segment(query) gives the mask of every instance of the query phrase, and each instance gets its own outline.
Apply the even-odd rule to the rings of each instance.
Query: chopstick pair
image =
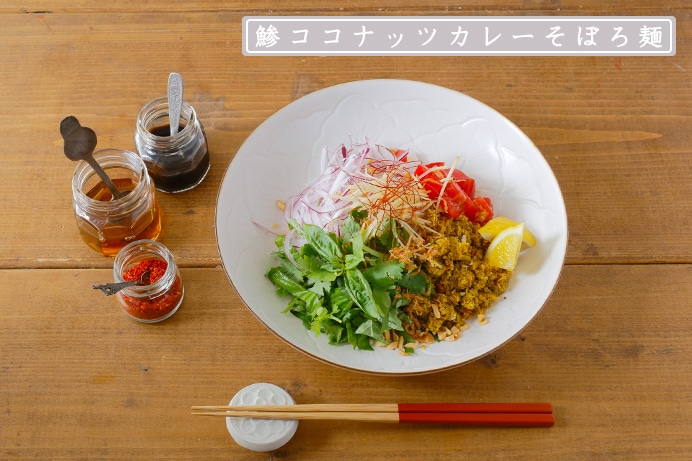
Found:
[[[399,404],[313,404],[291,405],[207,406],[192,406],[192,415],[236,417],[264,419],[297,420],[333,420],[373,422],[447,424],[477,426],[500,426],[549,427],[554,425],[554,417],[551,404],[547,403],[426,403],[418,404],[403,403]]]

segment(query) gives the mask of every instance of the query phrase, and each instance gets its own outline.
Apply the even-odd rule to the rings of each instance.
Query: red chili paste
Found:
[[[157,319],[164,316],[177,307],[183,294],[182,287],[179,276],[177,276],[170,287],[161,292],[144,297],[133,297],[121,294],[121,298],[124,303],[124,309],[131,315],[140,319],[150,320]],[[149,284],[152,284],[159,280],[165,274],[167,267],[167,263],[163,260],[151,258],[143,261],[134,266],[123,273],[123,281],[141,280],[143,272],[150,271],[149,280]]]

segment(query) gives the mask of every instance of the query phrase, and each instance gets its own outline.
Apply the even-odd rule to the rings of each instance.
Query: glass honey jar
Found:
[[[158,190],[171,193],[181,192],[194,188],[203,181],[211,167],[206,137],[203,127],[193,107],[183,100],[182,102],[178,132],[171,135],[168,100],[165,96],[149,102],[141,109],[138,115],[135,136],[135,144],[138,152],[143,159]]]
[[[142,159],[136,153],[118,149],[103,149],[94,153],[94,158],[106,172],[118,190],[127,194],[115,199],[109,188],[87,162],[79,161],[75,169],[72,180],[73,207],[80,234],[89,247],[106,256],[115,257],[124,246],[133,241],[142,239],[157,240],[161,231],[161,214],[153,184]]]

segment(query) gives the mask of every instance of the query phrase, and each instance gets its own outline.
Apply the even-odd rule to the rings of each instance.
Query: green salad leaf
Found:
[[[273,283],[279,296],[291,298],[284,312],[290,312],[301,320],[306,328],[317,334],[326,334],[331,344],[350,343],[355,349],[372,350],[371,340],[386,343],[384,331],[395,330],[399,335],[411,339],[404,331],[404,324],[409,319],[401,309],[406,303],[405,298],[396,294],[404,290],[416,293],[424,293],[428,288],[426,278],[420,273],[410,274],[401,261],[386,258],[388,246],[395,245],[397,240],[396,228],[393,224],[378,241],[366,242],[360,221],[368,214],[356,209],[341,226],[339,235],[327,232],[319,226],[291,221],[288,226],[304,241],[302,247],[290,249],[290,257],[284,251],[284,235],[278,235],[275,242],[277,249],[273,254],[281,262],[266,273],[267,278]]]

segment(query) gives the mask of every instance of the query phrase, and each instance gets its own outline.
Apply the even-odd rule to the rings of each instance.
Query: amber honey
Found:
[[[153,184],[141,159],[135,154],[124,151],[111,150],[99,154],[99,158],[107,171],[111,172],[111,178],[118,191],[129,191],[124,197],[114,199],[106,184],[102,181],[97,182],[89,181],[92,185],[86,186],[87,181],[94,176],[85,165],[83,171],[76,173],[73,183],[73,199],[76,217],[81,237],[89,247],[106,256],[114,256],[130,242],[143,239],[156,240],[161,232],[161,215]],[[112,165],[111,171],[106,167]]]

